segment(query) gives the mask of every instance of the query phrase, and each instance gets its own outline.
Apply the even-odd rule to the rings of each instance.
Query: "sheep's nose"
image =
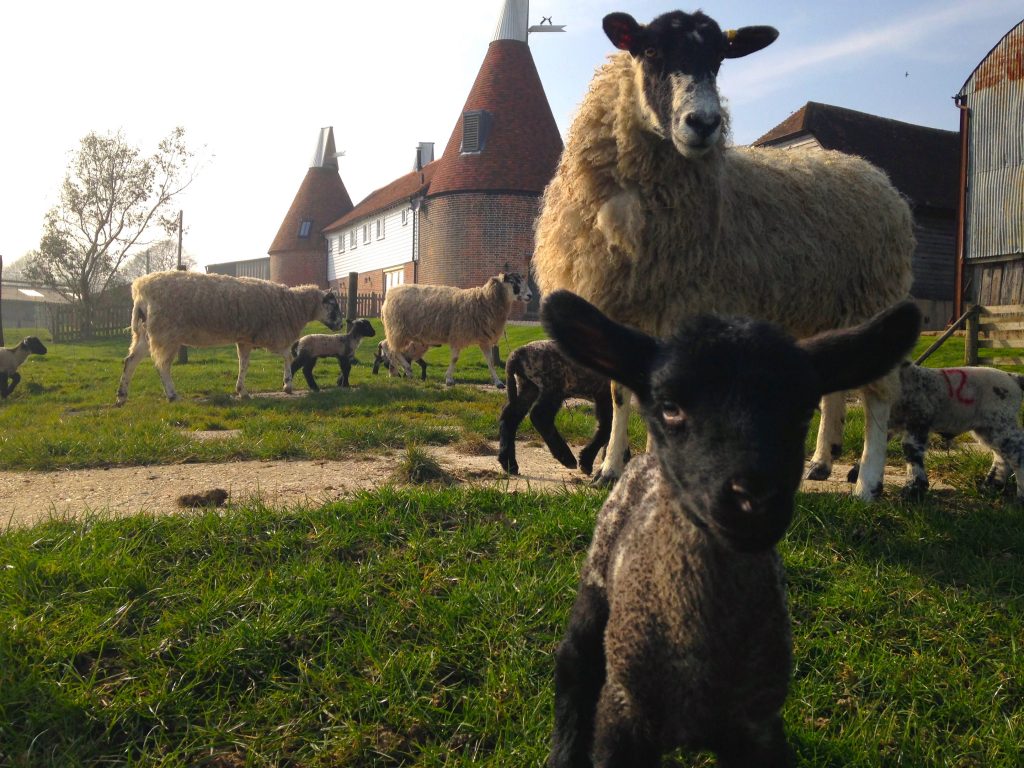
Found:
[[[721,125],[722,119],[720,114],[709,114],[691,113],[686,115],[685,122],[688,127],[702,139],[706,139]]]
[[[742,513],[749,514],[755,512],[775,495],[776,490],[767,478],[763,478],[751,475],[743,476],[738,476],[726,483],[726,491],[732,498],[736,506]]]

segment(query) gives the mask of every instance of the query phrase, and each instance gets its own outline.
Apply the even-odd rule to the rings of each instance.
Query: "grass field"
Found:
[[[0,766],[514,766],[542,764],[551,722],[552,653],[566,622],[601,491],[540,495],[479,488],[386,488],[318,508],[272,509],[257,505],[176,516],[56,520],[0,534]],[[784,721],[802,766],[1019,767],[1024,750],[1024,511],[978,485],[988,459],[975,453],[933,451],[929,470],[957,488],[912,505],[889,497],[871,506],[840,494],[800,494],[794,524],[780,547],[789,573],[796,665]],[[233,401],[233,350],[191,351],[189,364],[173,371],[184,402],[165,404],[151,364],[141,366],[126,407],[111,408],[125,343],[52,346],[51,354],[24,364],[22,388],[0,406],[0,466],[50,468],[131,463],[328,455],[458,440],[467,432],[495,438],[500,393],[438,385],[445,350],[434,350],[428,386],[369,375],[370,346],[353,372],[354,393],[331,390],[306,398]],[[279,363],[268,355],[253,359],[249,388],[256,393],[280,389]],[[239,437],[207,446],[189,439],[189,429],[241,429]],[[466,353],[457,378],[484,384],[488,376],[478,353]],[[593,425],[576,414],[559,426],[581,440]],[[539,328],[509,328],[513,346],[540,334]],[[712,765],[709,757],[675,758],[673,765]],[[929,364],[959,363],[954,345]],[[331,384],[337,372],[323,360],[319,380]],[[848,429],[847,454],[859,449],[857,430]]]

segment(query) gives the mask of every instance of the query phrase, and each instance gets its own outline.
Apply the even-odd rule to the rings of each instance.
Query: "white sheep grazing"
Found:
[[[909,301],[851,330],[827,332],[797,343],[772,323],[704,315],[685,319],[665,342],[610,320],[591,305],[566,291],[555,291],[541,306],[545,328],[569,357],[635,391],[652,440],[652,452],[632,460],[599,513],[567,631],[555,659],[555,723],[548,768],[635,768],[659,766],[662,754],[677,747],[715,751],[720,768],[782,768],[793,764],[780,717],[792,669],[792,642],[782,562],[775,548],[791,521],[803,466],[804,441],[814,406],[822,394],[855,386],[888,372],[915,343],[921,314]]]
[[[903,434],[902,447],[907,466],[907,480],[903,490],[904,496],[917,497],[926,493],[929,484],[924,462],[930,432],[935,432],[949,439],[968,431],[993,451],[993,462],[988,474],[988,482],[1003,485],[1008,481],[1011,470],[1016,475],[1017,501],[1024,504],[1024,433],[1018,420],[1024,393],[1024,376],[986,367],[967,367],[932,369],[906,363],[899,371],[901,392],[892,409],[889,421],[889,431]]]
[[[30,354],[46,355],[47,349],[39,338],[34,336],[27,336],[13,348],[0,348],[0,398],[6,399],[13,391],[22,378],[16,371]]]
[[[570,288],[614,318],[660,337],[671,332],[682,317],[705,311],[745,315],[775,321],[798,337],[854,324],[907,296],[912,278],[913,224],[909,207],[880,170],[860,158],[836,152],[726,147],[728,117],[717,92],[716,77],[723,59],[745,56],[770,44],[778,34],[772,27],[746,27],[725,33],[704,13],[671,12],[644,26],[622,12],[606,16],[603,29],[616,47],[623,49],[598,70],[573,122],[557,172],[546,190],[538,221],[533,266],[541,291]],[[896,390],[895,373],[864,390],[867,428],[858,495],[870,499],[880,490],[885,458],[885,425]],[[822,401],[822,425],[809,476],[827,476],[842,441],[843,397],[839,393]],[[621,472],[629,399],[616,392],[613,432],[600,476],[614,480]]]
[[[291,288],[265,280],[178,271],[168,271],[145,275],[132,282],[132,341],[118,389],[116,404],[122,406],[127,399],[129,384],[140,361],[151,353],[169,401],[177,398],[170,372],[171,364],[181,345],[200,347],[236,344],[239,363],[236,393],[239,397],[248,396],[244,385],[251,349],[259,347],[282,356],[284,363],[284,391],[291,393],[291,348],[308,322],[319,321],[334,331],[343,327],[343,317],[336,295],[312,285]]]
[[[472,344],[479,345],[495,385],[499,389],[505,388],[496,372],[490,349],[498,343],[514,301],[530,302],[532,293],[525,278],[515,273],[502,273],[491,278],[482,286],[464,289],[438,285],[399,285],[388,290],[381,311],[381,318],[394,365],[412,377],[411,365],[399,350],[405,350],[411,345],[449,344],[451,351],[451,360],[445,376],[446,385],[454,385],[454,371],[461,349]]]
[[[319,392],[319,388],[313,376],[313,371],[317,360],[324,357],[335,357],[339,364],[339,375],[336,382],[339,387],[348,388],[352,359],[363,338],[376,336],[376,332],[368,320],[362,318],[354,320],[350,332],[342,334],[311,334],[303,336],[292,347],[293,361],[291,365],[292,376],[301,367],[310,390]]]

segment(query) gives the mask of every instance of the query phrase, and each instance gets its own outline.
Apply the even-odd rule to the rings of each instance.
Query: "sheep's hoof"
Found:
[[[911,501],[920,501],[924,499],[928,489],[928,485],[927,481],[911,481],[904,486],[901,490],[901,495],[904,500]]]
[[[498,380],[495,384],[495,385],[498,390],[503,390],[507,387],[506,386],[503,382],[499,381]]]
[[[618,475],[612,472],[606,472],[602,467],[597,473],[590,482],[590,485],[595,488],[610,488],[614,486],[618,479]]]
[[[848,472],[846,479],[848,483],[856,483],[859,475],[859,464],[855,463]]]
[[[499,457],[499,462],[504,470],[509,474],[518,476],[520,474],[517,462],[514,460],[509,461],[505,458]]]
[[[805,476],[806,479],[819,481],[828,480],[831,474],[831,466],[822,461],[818,461],[811,464]]]

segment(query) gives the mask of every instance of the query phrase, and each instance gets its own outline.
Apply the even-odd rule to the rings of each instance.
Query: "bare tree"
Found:
[[[59,202],[47,213],[38,253],[26,271],[27,276],[42,282],[81,307],[83,314],[83,334],[89,336],[95,304],[109,286],[117,282],[118,272],[128,255],[151,226],[160,226],[168,233],[175,231],[176,220],[169,210],[171,201],[190,184],[194,175],[193,155],[184,142],[184,128],[178,127],[160,142],[155,153],[145,158],[139,149],[128,144],[120,132],[102,136],[93,132],[85,136],[73,157],[61,188]]]
[[[123,283],[130,283],[135,279],[151,272],[173,270],[178,267],[178,247],[176,239],[165,239],[156,242],[129,257],[121,268],[119,278]],[[189,270],[196,262],[187,252],[183,251],[181,259],[182,266]]]

